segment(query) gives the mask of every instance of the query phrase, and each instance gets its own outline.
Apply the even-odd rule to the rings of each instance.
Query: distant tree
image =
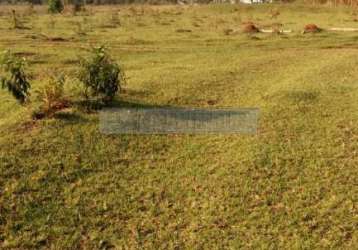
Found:
[[[63,11],[64,7],[64,6],[61,0],[48,0],[48,10],[49,12],[54,14],[55,13],[61,13]]]

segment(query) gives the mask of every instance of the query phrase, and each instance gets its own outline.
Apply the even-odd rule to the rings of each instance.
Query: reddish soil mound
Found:
[[[307,24],[304,28],[304,33],[316,33],[321,31],[323,30],[316,25],[314,24]]]
[[[259,29],[252,23],[248,23],[244,25],[242,30],[243,30],[244,33],[258,33],[259,31]]]

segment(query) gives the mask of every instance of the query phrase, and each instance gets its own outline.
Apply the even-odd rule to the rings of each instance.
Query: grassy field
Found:
[[[78,57],[85,55],[91,45],[106,44],[112,56],[123,65],[128,79],[123,92],[117,96],[116,106],[229,107],[256,107],[260,109],[259,130],[256,135],[104,135],[99,132],[98,114],[84,112],[75,106],[56,118],[31,121],[29,108],[16,103],[8,93],[0,90],[0,249],[111,249],[353,249],[358,247],[357,179],[358,148],[358,32],[324,32],[317,34],[301,34],[304,24],[314,23],[323,28],[336,27],[358,27],[353,9],[286,5],[246,6],[232,5],[180,7],[176,6],[111,6],[87,8],[87,12],[74,16],[69,13],[51,16],[42,8],[35,8],[36,14],[30,15],[26,7],[17,7],[17,12],[26,29],[11,29],[10,6],[0,6],[0,50],[8,49],[27,59],[34,91],[43,85],[53,70],[67,74],[66,93],[74,101],[81,101],[80,86],[74,75],[78,67]],[[250,20],[263,29],[278,25],[293,32],[286,35],[262,34],[247,35],[240,32],[242,23]],[[273,9],[281,14],[271,19]],[[120,25],[114,13],[119,11]]]

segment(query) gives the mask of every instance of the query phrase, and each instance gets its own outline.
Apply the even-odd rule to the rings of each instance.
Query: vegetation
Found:
[[[64,6],[61,0],[48,0],[48,9],[49,13],[55,14],[57,13],[61,13],[63,11],[64,7]]]
[[[119,65],[112,60],[106,50],[104,46],[92,48],[92,54],[90,58],[81,60],[81,66],[82,68],[79,74],[79,78],[83,83],[85,87],[85,95],[87,99],[89,95],[99,98],[106,103],[113,100],[116,94],[120,89],[120,85],[123,84],[125,80],[123,70],[119,66]]]
[[[58,69],[67,77],[63,88],[64,96],[74,102],[72,106],[59,112],[52,118],[33,121],[28,112],[3,90],[0,95],[0,249],[147,249],[355,249],[358,244],[357,223],[357,194],[356,190],[358,158],[358,103],[357,32],[328,32],[329,27],[358,27],[352,8],[288,4],[258,5],[161,6],[134,5],[120,7],[121,27],[103,27],[113,10],[113,6],[87,6],[84,15],[52,15],[56,23],[54,29],[47,27],[51,17],[44,6],[35,6],[36,15],[28,18],[32,30],[9,29],[12,7],[2,6],[0,20],[0,50],[11,50],[17,58],[25,57],[29,66],[27,70],[33,95],[48,82],[47,70]],[[87,57],[88,44],[107,44],[113,61],[121,63],[126,74],[126,82],[122,84],[120,96],[114,96],[113,107],[156,107],[160,106],[218,108],[260,107],[259,131],[256,135],[107,135],[99,133],[99,113],[83,113],[76,106],[82,99],[82,83],[75,78],[78,65],[77,55]],[[259,29],[277,27],[293,32],[279,35],[261,32],[250,34],[242,33],[242,26],[252,21]],[[76,22],[80,22],[85,14],[91,27],[84,36],[78,37]],[[315,24],[325,32],[301,34],[306,24]],[[42,101],[32,97],[32,105],[41,105]],[[16,6],[16,13],[22,14],[23,6]],[[281,14],[272,19],[273,8]],[[176,32],[180,29],[192,32]]]
[[[6,89],[22,104],[28,99],[29,93],[30,84],[27,78],[28,78],[25,72],[25,58],[18,58],[9,51],[5,51],[2,56],[0,60],[0,65],[4,72],[2,73],[5,75],[0,77],[1,88]]]
[[[64,90],[65,78],[62,74],[59,76],[52,76],[47,83],[41,89],[37,91],[37,99],[40,104],[39,109],[34,111],[33,117],[36,118],[51,117],[57,112],[55,111],[61,110],[69,106],[69,101],[66,99]]]

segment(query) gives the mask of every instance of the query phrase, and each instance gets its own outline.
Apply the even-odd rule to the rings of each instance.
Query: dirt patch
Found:
[[[130,45],[150,45],[154,43],[151,41],[141,39],[137,39],[133,37],[129,37],[124,43]]]
[[[54,103],[49,107],[46,107],[39,110],[34,111],[32,114],[32,119],[35,120],[40,120],[46,118],[50,118],[54,117],[57,112],[70,108],[72,105],[72,103],[67,100],[62,100]]]
[[[259,31],[258,27],[255,24],[251,23],[247,23],[243,25],[242,31],[245,33],[258,33]]]
[[[314,24],[307,24],[304,28],[303,34],[304,33],[317,33],[322,31],[323,30],[316,25]]]
[[[67,42],[71,39],[67,39],[62,37],[49,37],[43,34],[34,34],[30,35],[26,35],[25,38],[35,40],[43,40],[53,42]]]
[[[188,29],[177,29],[176,32],[181,33],[189,33],[193,31],[189,29]]]
[[[31,57],[36,55],[36,53],[32,52],[18,52],[14,53],[15,56],[20,57]]]
[[[56,42],[67,42],[70,40],[60,37],[49,37],[48,36],[47,41]]]
[[[67,60],[63,60],[62,63],[62,64],[69,65],[75,64],[79,64],[80,61],[75,59],[65,59]]]
[[[315,91],[305,90],[295,90],[297,91],[292,91],[285,93],[285,98],[295,103],[305,103],[307,104],[315,102],[319,97],[319,92]]]
[[[169,22],[159,22],[158,24],[165,26],[168,26],[172,24]]]
[[[26,35],[23,37],[27,39],[38,40],[47,40],[47,36],[46,36],[42,34],[31,34],[30,35]]]
[[[215,105],[219,102],[216,100],[208,100],[207,103],[209,105]]]
[[[113,24],[102,24],[104,25],[100,25],[99,28],[106,29],[112,29],[117,28],[117,26]]]
[[[36,122],[32,120],[28,121],[27,121],[20,124],[16,127],[15,131],[21,133],[30,132],[36,128],[37,126]]]

